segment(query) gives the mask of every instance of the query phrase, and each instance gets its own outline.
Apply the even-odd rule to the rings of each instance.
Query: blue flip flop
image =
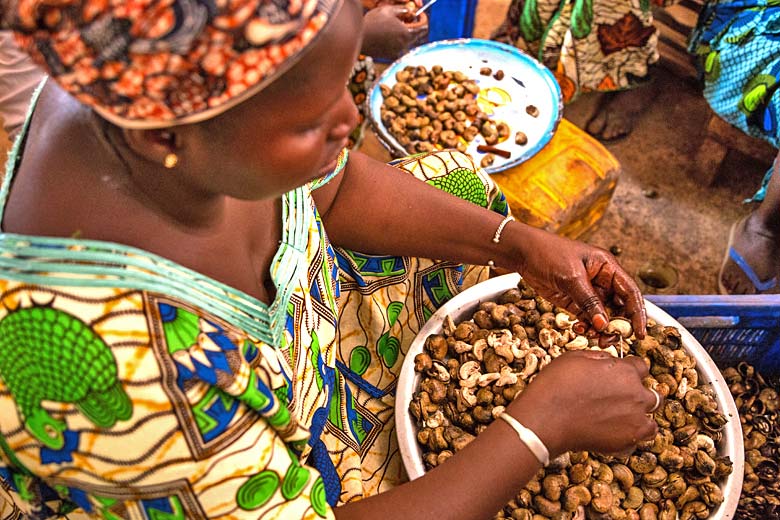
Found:
[[[778,286],[778,279],[776,276],[762,282],[758,277],[753,269],[737,250],[732,245],[737,222],[731,226],[727,251],[718,274],[718,285],[720,294],[725,295],[731,294],[723,284],[722,279],[722,273],[729,259],[731,260],[740,268],[756,290],[756,294],[761,294],[770,291]]]

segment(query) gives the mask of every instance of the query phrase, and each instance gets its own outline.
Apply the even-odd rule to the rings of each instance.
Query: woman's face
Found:
[[[362,26],[362,11],[356,0],[344,0],[343,5],[323,33],[297,64],[257,95],[214,119],[197,126],[200,146],[190,149],[197,184],[209,191],[241,199],[257,199],[278,196],[332,170],[339,152],[347,143],[347,138],[358,122],[357,109],[346,86],[360,46]]]

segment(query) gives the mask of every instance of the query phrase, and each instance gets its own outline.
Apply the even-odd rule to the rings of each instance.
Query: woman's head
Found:
[[[92,22],[81,31],[73,30],[72,50],[63,42],[70,41],[49,30],[49,40],[39,31],[31,31],[21,39],[43,49],[57,48],[57,53],[41,52],[59,85],[76,88],[76,96],[112,122],[109,132],[131,174],[150,175],[172,153],[178,157],[177,169],[168,174],[200,193],[215,193],[250,199],[278,195],[321,174],[336,157],[356,123],[356,112],[345,86],[358,51],[362,27],[362,12],[355,0],[319,0],[260,2],[210,2],[203,0],[177,0],[165,2],[119,3],[125,11],[107,7],[106,3],[53,0],[46,2],[19,2],[17,25],[23,28],[33,23],[67,27],[65,14],[74,19],[73,9]],[[92,65],[81,67],[71,56],[82,56],[87,41],[103,60],[98,68],[95,57],[82,59]],[[112,46],[139,53],[126,62],[111,62],[106,59],[116,54]],[[216,36],[214,27],[234,23],[239,29]],[[164,108],[148,102],[152,92],[163,93]],[[167,71],[178,66],[190,72],[172,79]],[[221,77],[208,73],[220,59],[224,60]],[[255,42],[270,42],[258,51],[247,44],[250,33]],[[119,75],[110,81],[101,79],[110,69]],[[236,82],[247,88],[229,97]],[[198,23],[207,37],[193,37]],[[177,55],[188,44],[200,49]],[[226,4],[244,6],[228,13]],[[33,4],[36,19],[24,5]],[[181,63],[197,55],[201,61]],[[65,62],[72,66],[67,72],[60,70]],[[169,50],[161,55],[153,51],[164,48]],[[104,9],[102,16],[89,11]],[[300,14],[291,22],[290,12]],[[213,94],[206,101],[204,91]]]
[[[362,10],[355,0],[346,0],[321,36],[293,67],[255,96],[219,116],[199,124],[171,128],[167,131],[180,143],[177,150],[181,167],[197,172],[201,179],[223,193],[238,198],[257,198],[278,195],[303,184],[332,170],[339,153],[346,145],[349,135],[357,123],[357,109],[347,88],[347,83],[359,50],[362,25]],[[147,138],[156,131],[136,131]]]
[[[110,2],[98,0],[2,0],[8,4],[5,20],[9,20],[18,42],[63,88],[85,104],[92,105],[106,119],[124,128],[157,128],[205,120],[250,97],[285,71],[320,34],[332,15],[338,10],[341,0],[251,0],[237,1],[215,0],[149,0],[129,2]]]

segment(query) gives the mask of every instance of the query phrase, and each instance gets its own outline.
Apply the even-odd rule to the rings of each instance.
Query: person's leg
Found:
[[[719,289],[722,294],[773,294],[780,293],[780,153],[774,162],[774,170],[767,186],[764,199],[756,210],[734,224],[730,233],[729,243],[719,275]]]
[[[585,129],[591,135],[604,142],[615,141],[627,137],[632,131],[637,120],[649,106],[655,93],[652,82],[644,84],[625,90],[604,93],[595,113],[588,122]]]

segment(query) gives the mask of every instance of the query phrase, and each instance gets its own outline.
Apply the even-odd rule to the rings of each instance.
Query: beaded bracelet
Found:
[[[492,242],[498,244],[500,241],[502,233],[505,227],[510,221],[514,221],[516,219],[512,216],[508,214],[501,222],[495,232]],[[495,267],[494,261],[492,259],[488,259],[487,265],[492,268]]]
[[[515,430],[520,439],[537,459],[541,463],[543,467],[549,465],[549,452],[547,448],[538,436],[531,430],[523,425],[518,421],[507,413],[503,412],[498,417],[504,421]]]

